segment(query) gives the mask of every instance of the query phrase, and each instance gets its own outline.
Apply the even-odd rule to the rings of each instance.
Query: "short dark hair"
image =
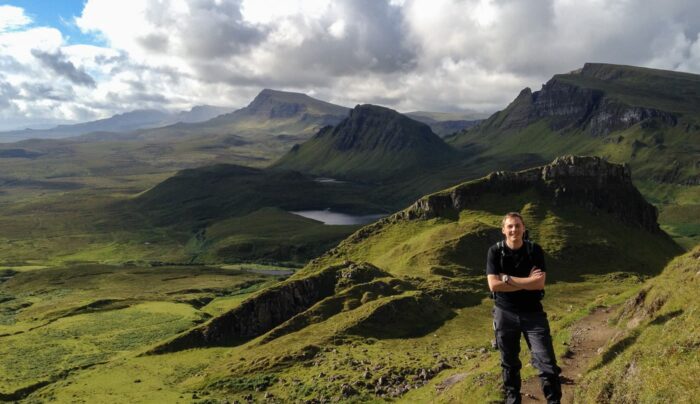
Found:
[[[516,217],[519,218],[522,224],[525,225],[524,219],[523,219],[522,215],[518,212],[510,212],[505,214],[502,220],[502,227],[504,226],[507,219],[510,218]]]

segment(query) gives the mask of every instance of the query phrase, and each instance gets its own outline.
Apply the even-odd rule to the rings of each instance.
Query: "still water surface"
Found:
[[[387,215],[384,214],[360,215],[353,215],[335,212],[328,210],[309,210],[307,211],[294,211],[289,213],[291,213],[322,222],[327,225],[350,225],[367,224],[375,221]]]

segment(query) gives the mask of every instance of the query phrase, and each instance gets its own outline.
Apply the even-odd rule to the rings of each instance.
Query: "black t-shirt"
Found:
[[[496,275],[502,273],[517,277],[528,277],[533,266],[535,266],[545,272],[546,270],[543,250],[539,245],[532,243],[531,251],[528,255],[528,248],[525,241],[520,249],[514,250],[510,249],[504,241],[502,250],[497,243],[488,249],[486,275]],[[514,312],[531,312],[544,311],[540,302],[542,295],[542,291],[519,290],[512,292],[494,292],[496,306],[502,309]]]

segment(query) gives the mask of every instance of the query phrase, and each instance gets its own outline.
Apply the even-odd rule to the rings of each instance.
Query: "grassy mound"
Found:
[[[650,280],[622,307],[618,321],[624,332],[610,344],[586,377],[584,382],[577,391],[577,397],[583,402],[615,403],[662,402],[691,402],[700,392],[695,375],[700,374],[700,325],[697,314],[700,309],[696,291],[700,282],[700,248],[696,247],[693,251],[677,258],[668,265],[660,275]]]

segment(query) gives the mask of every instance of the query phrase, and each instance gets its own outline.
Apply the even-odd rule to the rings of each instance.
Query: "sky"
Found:
[[[178,111],[205,104],[238,108],[247,105],[262,88],[302,92],[317,98],[349,107],[364,103],[379,104],[405,112],[419,110],[452,112],[470,110],[493,112],[506,106],[525,86],[536,90],[555,74],[575,70],[587,62],[615,63],[700,73],[700,2],[693,0],[315,0],[32,0],[0,2],[0,130],[88,121],[138,109],[149,108]]]

